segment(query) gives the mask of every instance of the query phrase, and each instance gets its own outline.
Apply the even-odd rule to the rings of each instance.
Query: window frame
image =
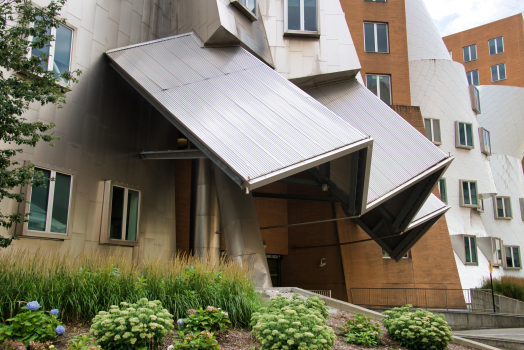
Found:
[[[411,250],[407,250],[409,251],[401,258],[401,260],[405,260],[410,259],[412,258],[411,254]],[[382,258],[385,259],[392,259],[387,252],[383,249],[382,250]]]
[[[455,121],[456,141],[456,148],[469,149],[474,149],[475,147],[474,137],[473,128],[473,124],[467,122]],[[460,144],[460,124],[469,125],[471,126],[471,137],[472,145],[464,145]],[[466,138],[466,144],[467,142],[467,129],[465,126]]]
[[[500,220],[509,220],[513,219],[513,210],[510,196],[493,196],[493,205],[494,209],[495,219]],[[504,214],[506,214],[507,209],[506,208],[506,203],[505,198],[509,198],[509,207],[511,215],[510,217],[506,216],[500,217],[498,214],[498,208],[497,199],[502,199],[503,207]]]
[[[123,246],[138,246],[140,238],[141,211],[142,199],[142,192],[138,187],[111,180],[104,181],[104,193],[102,209],[102,215],[100,235],[100,244],[105,244]],[[112,205],[113,193],[114,186],[126,189],[124,198],[126,199],[127,197],[128,190],[137,191],[139,194],[137,220],[137,224],[136,241],[128,241],[124,239],[118,239],[110,238],[110,226]],[[123,214],[124,213],[123,219],[122,236],[124,238],[127,222],[127,200],[124,200]]]
[[[465,265],[478,266],[478,262],[479,258],[478,253],[478,246],[477,237],[474,235],[463,235],[465,256],[464,261]],[[474,238],[475,244],[475,253],[476,261],[467,262],[467,258],[465,240],[467,238],[469,239],[470,255],[471,258],[473,250],[471,248],[471,238]]]
[[[380,22],[364,21],[363,23],[364,45],[364,52],[369,53],[385,54],[389,54],[390,52],[389,30],[389,23],[387,22]],[[366,47],[365,40],[365,26],[366,22],[368,24],[374,24],[374,35],[375,47],[375,51],[367,51],[365,45]],[[386,31],[387,35],[386,37],[387,47],[387,51],[385,52],[379,52],[378,49],[378,36],[377,25],[380,24],[385,24],[386,26]]]
[[[480,78],[479,71],[480,70],[477,69],[473,70],[466,72],[468,84],[469,85],[477,86],[480,85]],[[477,84],[475,84],[473,77],[472,75],[471,79],[471,83],[468,75],[469,74],[473,75],[474,72],[477,72]]]
[[[491,148],[491,142],[490,131],[480,126],[479,131],[479,137],[481,153],[483,153],[488,156],[491,156],[492,153]],[[485,132],[489,133],[488,134],[489,140],[489,149],[487,145],[486,146]]]
[[[383,3],[387,3],[387,0],[362,0],[365,2],[374,2]]]
[[[490,67],[490,71],[492,82],[496,82],[506,80],[507,78],[507,69],[505,63],[506,62],[498,64],[491,66]],[[497,80],[493,80],[493,76],[492,71],[493,67],[497,67],[497,74],[498,78]],[[500,66],[502,65],[504,66],[505,76],[502,80],[500,77]]]
[[[436,145],[441,145],[442,143],[442,136],[440,119],[436,118],[424,118],[426,117],[423,118],[424,122],[424,127],[425,125],[426,120],[430,120],[431,126],[431,134],[432,138],[430,139],[428,138],[430,141]],[[435,129],[434,125],[435,121],[437,121],[439,125],[439,134],[440,141],[435,141]],[[427,129],[426,131],[426,138],[427,136]]]
[[[367,85],[367,77],[370,76],[376,76],[377,78],[377,94],[376,96],[383,102],[387,104],[387,103],[381,99],[380,94],[380,77],[384,76],[389,78],[389,85],[390,83],[389,90],[389,96],[391,104],[388,104],[389,106],[393,105],[392,96],[392,82],[391,75],[385,74],[366,74],[366,79],[365,84],[366,82],[366,87],[369,91],[369,87]]]
[[[283,1],[284,9],[284,36],[303,36],[314,37],[318,38],[321,34],[320,17],[320,0],[316,0],[316,5],[317,31],[311,31],[300,29],[302,30],[293,30],[288,28],[288,0]],[[304,0],[300,0],[301,17],[301,28],[304,28],[304,20],[303,16],[304,10]]]
[[[523,222],[524,220],[524,198],[519,198],[520,209],[521,213],[521,218]]]
[[[460,196],[459,201],[460,201],[459,205],[460,207],[473,208],[478,208],[479,204],[479,198],[478,183],[476,180],[472,180],[460,179],[459,182],[459,194]],[[463,189],[463,184],[464,182],[473,183],[475,183],[476,193],[476,204],[473,204],[473,198],[471,195],[471,185],[469,185],[470,199],[471,204],[465,204]]]
[[[449,50],[448,52],[450,56],[451,60],[453,58],[452,54],[452,50]]]
[[[484,213],[485,211],[484,202],[484,198],[481,198],[479,195],[478,202],[479,203],[476,209],[476,211],[480,213]]]
[[[463,49],[463,59],[464,63],[470,62],[478,59],[478,54],[477,45],[475,44],[470,44],[472,45],[464,46]],[[466,61],[464,51],[465,48],[469,48],[469,52],[470,60]],[[473,45],[475,48],[475,59],[471,59],[472,54],[471,53],[471,48]]]
[[[504,40],[503,36],[501,36],[496,38],[490,39],[488,41],[488,45],[489,55],[492,56],[497,54],[504,53],[505,51],[505,47]],[[494,40],[495,40],[495,50],[498,51],[497,45],[496,44],[496,40],[498,39],[501,38],[502,40],[502,51],[500,52],[496,52],[492,54],[490,48],[490,42]]]
[[[242,0],[230,0],[230,3],[246,16],[249,20],[253,22],[258,20],[258,0],[254,0],[255,2],[255,13],[254,13],[245,5],[240,1]]]
[[[502,239],[497,237],[490,237],[491,239],[491,247],[492,257],[491,255],[492,260],[491,261],[493,266],[503,266],[505,261],[504,256],[504,247]],[[498,258],[497,256],[497,261],[494,260],[495,256],[494,255],[496,252],[496,244],[494,244],[495,241],[499,241],[500,244],[501,258],[499,263]]]
[[[26,237],[41,238],[57,240],[67,240],[71,238],[72,225],[74,217],[76,190],[76,171],[39,162],[34,162],[26,160],[23,165],[35,164],[35,168],[39,168],[51,171],[51,178],[52,174],[58,172],[71,176],[70,193],[69,200],[68,217],[66,233],[58,233],[29,230],[28,225],[28,221],[16,224],[15,229],[15,235],[21,237]],[[24,215],[30,212],[30,204],[32,192],[32,185],[26,185],[22,190],[24,193],[24,201],[18,204],[18,212]],[[49,193],[54,187],[54,181],[51,181],[49,188]],[[48,198],[48,203],[53,201],[49,198]],[[47,213],[48,218],[51,213]]]
[[[504,245],[503,254],[503,264],[504,262],[503,268],[506,270],[521,270],[522,268],[522,258],[520,246],[514,245]],[[506,248],[511,248],[512,258],[513,265],[515,265],[515,262],[513,250],[515,248],[517,248],[519,256],[519,263],[520,267],[508,267],[507,264],[507,259]]]
[[[441,201],[445,203],[447,206],[448,202],[447,187],[447,185],[446,178],[441,178],[440,180],[439,178],[438,185],[439,193],[441,197]],[[445,183],[444,184],[444,199],[442,199],[442,191],[441,182]]]

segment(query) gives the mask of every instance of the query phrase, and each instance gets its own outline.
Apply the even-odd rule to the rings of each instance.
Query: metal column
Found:
[[[226,174],[215,165],[213,165],[213,170],[219,207],[221,230],[223,232],[228,256],[240,264],[249,263],[253,265],[254,278],[257,287],[271,287],[272,285],[266,257],[253,198],[251,194],[247,194]]]
[[[193,159],[192,164],[191,203],[190,247],[194,255],[198,255],[209,259],[210,263],[217,264],[220,257],[220,235],[216,233],[219,229],[219,223],[218,206],[211,162],[209,159]]]

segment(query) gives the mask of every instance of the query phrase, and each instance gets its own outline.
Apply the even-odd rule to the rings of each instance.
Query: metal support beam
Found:
[[[320,184],[327,184],[329,188],[329,192],[341,202],[347,209],[347,204],[349,200],[349,198],[347,194],[342,190],[334,183],[330,180],[326,178],[322,178],[320,173],[318,169],[314,168],[312,168],[307,170],[308,173]]]
[[[357,205],[356,201],[358,188],[358,180],[360,160],[360,155],[361,151],[353,153],[351,157],[350,183],[348,206],[348,211],[353,214],[356,214],[357,209]]]
[[[143,159],[166,159],[164,160],[171,159],[206,159],[208,158],[204,153],[199,150],[169,150],[165,151],[149,151],[140,153],[140,157]]]
[[[274,193],[270,193],[252,192],[253,197],[265,198],[286,199],[298,200],[313,201],[337,202],[339,201],[337,198],[329,196],[324,197],[320,196],[297,195],[284,194]]]
[[[294,178],[289,177],[276,181],[279,182],[296,185],[307,186],[316,187],[320,187],[322,186],[315,181],[313,180]]]

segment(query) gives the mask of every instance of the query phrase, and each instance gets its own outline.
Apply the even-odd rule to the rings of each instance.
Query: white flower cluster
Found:
[[[93,320],[90,332],[97,338],[97,342],[104,350],[120,349],[122,345],[144,346],[153,343],[161,343],[167,334],[168,335],[173,327],[173,317],[167,310],[162,308],[161,302],[157,300],[153,301],[149,301],[145,298],[141,298],[136,304],[131,304],[122,302],[120,307],[116,306],[111,306],[109,312],[101,311]]]

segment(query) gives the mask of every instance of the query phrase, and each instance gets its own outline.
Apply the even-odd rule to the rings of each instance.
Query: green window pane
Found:
[[[475,45],[471,45],[470,48],[471,56],[471,60],[475,60],[477,59],[476,44]]]
[[[58,233],[67,233],[67,228],[69,209],[69,205],[71,181],[71,176],[64,174],[60,173],[56,173],[54,194],[53,203],[51,225],[51,232]]]
[[[377,24],[377,44],[378,52],[383,53],[387,53],[388,51],[388,33],[387,24]]]
[[[459,141],[460,145],[466,145],[466,137],[465,124],[463,123],[459,123]]]
[[[49,188],[49,180],[45,180],[45,187],[32,187],[31,197],[30,204],[30,214],[28,220],[28,229],[38,231],[45,231],[46,227],[47,213],[48,208]],[[51,175],[51,171],[47,170],[35,168],[35,171],[39,171],[43,172],[43,176],[48,179]]]
[[[465,248],[466,256],[466,262],[472,262],[471,259],[471,255],[470,244],[469,237],[464,237]]]
[[[390,77],[388,76],[381,76],[379,77],[380,83],[380,97],[382,101],[389,105],[391,105],[391,98]]]
[[[433,141],[436,142],[440,143],[441,141],[440,123],[441,122],[437,119],[434,119],[433,122],[434,133],[434,137]]]
[[[110,239],[122,239],[123,221],[124,197],[126,189],[114,186],[113,189],[113,193],[111,209],[110,232]]]
[[[467,141],[467,146],[473,146],[473,142],[472,125],[470,124],[465,124],[466,129]]]
[[[489,40],[489,49],[490,55],[493,55],[497,53],[496,50],[496,44],[495,39],[491,39],[493,40]]]
[[[376,95],[378,96],[378,84],[377,80],[378,80],[376,75],[367,75],[367,88],[371,91]]]
[[[497,66],[493,66],[491,67],[492,81],[496,81],[499,80],[498,77],[498,73]]]
[[[375,25],[372,23],[365,23],[364,26],[365,46],[365,51],[368,52],[375,52]]]
[[[60,24],[56,31],[55,40],[55,49],[53,63],[53,67],[52,67],[56,77],[63,82],[67,82],[67,80],[58,76],[62,73],[69,71],[70,67],[71,52],[72,34],[72,30]]]
[[[514,267],[519,268],[521,267],[519,251],[517,247],[513,247],[513,255]]]
[[[497,209],[497,213],[498,217],[504,217],[503,202],[502,198],[498,198],[496,199]]]
[[[471,60],[470,56],[469,47],[465,47],[463,48],[464,58],[464,62],[467,62]]]
[[[425,127],[426,135],[429,140],[433,140],[432,134],[433,132],[432,130],[432,126],[431,119],[424,119],[424,123]]]
[[[472,262],[475,263],[477,262],[477,254],[476,241],[475,237],[470,237],[471,254]]]
[[[507,267],[513,267],[512,251],[511,247],[506,247],[506,263]]]
[[[509,217],[508,218],[512,216],[511,209],[511,205],[510,198],[504,198],[505,212],[505,217]]]
[[[309,31],[317,31],[317,0],[304,0],[304,30]]]
[[[441,179],[439,182],[440,192],[441,196],[441,200],[446,203],[447,203],[446,185],[446,183],[444,179]]]
[[[46,70],[48,69],[49,48],[49,42],[47,45],[42,48],[38,49],[36,48],[32,48],[31,55],[34,56],[40,57],[41,56],[42,61],[42,65],[45,71]],[[51,33],[51,29],[48,29],[46,35],[50,35]]]
[[[291,30],[301,30],[300,20],[300,0],[288,0],[288,29]]]
[[[469,205],[471,204],[470,198],[469,183],[465,181],[462,184],[463,190],[463,194],[464,204]]]
[[[477,194],[476,183],[474,182],[470,182],[471,200],[471,204],[476,205],[478,204],[477,199]]]
[[[497,53],[500,53],[504,52],[503,42],[503,38],[501,37],[496,39],[497,47]]]
[[[499,67],[499,78],[500,80],[505,79],[506,79],[506,73],[505,64],[500,64]]]
[[[139,198],[139,192],[131,190],[128,190],[127,218],[126,233],[126,240],[131,241],[136,241],[137,233],[138,216]]]

